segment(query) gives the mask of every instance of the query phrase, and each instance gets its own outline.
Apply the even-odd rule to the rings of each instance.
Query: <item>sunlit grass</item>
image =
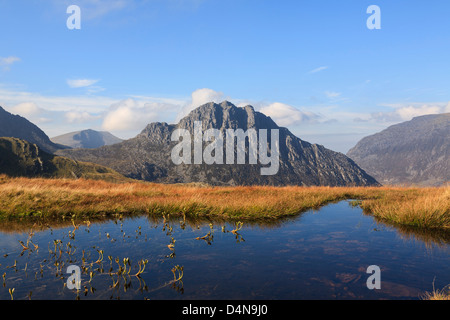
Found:
[[[176,213],[194,217],[215,217],[229,219],[273,219],[295,215],[309,209],[317,208],[331,202],[348,199],[356,199],[355,205],[361,206],[366,212],[378,218],[390,221],[397,224],[414,226],[423,228],[450,229],[450,187],[431,188],[371,187],[299,187],[295,186],[281,187],[260,186],[218,187],[191,185],[169,185],[139,182],[114,183],[91,180],[9,178],[5,176],[0,176],[0,217],[6,219],[23,218],[61,219],[66,218],[101,217],[117,214],[154,214],[159,215]]]
[[[434,289],[431,293],[429,292],[426,293],[423,298],[425,300],[450,300],[450,284],[448,287],[447,285],[444,289],[440,290]]]

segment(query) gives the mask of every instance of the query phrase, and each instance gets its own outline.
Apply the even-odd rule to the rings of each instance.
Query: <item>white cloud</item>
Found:
[[[203,88],[194,91],[191,95],[191,100],[183,106],[176,119],[177,122],[191,111],[200,106],[206,103],[212,102],[219,103],[225,100],[230,100],[237,101],[236,105],[242,107],[246,105],[252,105],[257,110],[272,118],[279,126],[287,126],[296,125],[300,123],[315,121],[320,117],[316,114],[308,111],[301,111],[296,108],[289,105],[277,102],[268,104],[247,100],[240,100],[232,99],[224,95],[224,93],[207,88]]]
[[[204,88],[202,89],[198,89],[194,91],[191,95],[191,101],[185,104],[182,108],[178,115],[176,120],[178,121],[189,114],[193,110],[198,107],[206,103],[211,102],[219,103],[226,99],[223,93],[212,90],[213,89]]]
[[[167,118],[167,114],[173,114],[168,118],[172,118],[175,111],[179,109],[179,105],[169,103],[151,102],[144,102],[129,98],[111,106],[105,116],[103,121],[102,128],[108,131],[139,131],[145,128],[146,125],[152,122],[159,121],[163,121],[163,118]]]
[[[260,108],[259,111],[268,116],[272,118],[278,125],[283,126],[288,126],[297,125],[301,123],[306,122],[317,120],[319,116],[311,112],[305,111],[301,111],[289,105],[277,102],[268,105]]]
[[[88,79],[68,79],[67,82],[68,86],[72,88],[76,88],[87,87],[91,86],[99,81],[100,80]]]
[[[4,85],[0,84],[0,105],[10,112],[17,113],[36,123],[42,123],[42,129],[51,136],[55,136],[72,131],[84,129],[88,126],[96,130],[102,127],[112,129],[119,129],[117,133],[126,138],[133,137],[143,129],[149,123],[153,121],[160,121],[173,122],[179,110],[188,103],[189,99],[180,99],[160,97],[140,96],[131,96],[132,98],[122,101],[107,97],[89,95],[69,96],[44,96],[40,94],[21,90],[17,88],[9,88]],[[52,125],[47,123],[52,120]]]
[[[68,123],[83,123],[93,121],[101,118],[101,116],[92,114],[85,111],[79,111],[73,110],[65,113],[65,118]]]
[[[118,100],[107,97],[95,96],[45,96],[35,93],[6,88],[0,85],[0,106],[11,107],[18,104],[32,102],[44,109],[50,111],[62,111],[64,112],[74,110],[92,112],[100,112],[105,111],[108,107],[114,103],[117,103]]]
[[[25,118],[33,123],[38,125],[52,122],[53,120],[49,111],[39,107],[36,103],[32,102],[23,102],[9,108],[6,108],[6,110],[13,114],[16,114]]]
[[[105,88],[98,86],[91,86],[87,89],[87,93],[90,94],[94,94],[100,92],[105,91]]]
[[[308,72],[311,74],[326,70],[326,69],[330,68],[327,66],[323,66],[319,67]]]
[[[137,123],[142,121],[140,116],[142,115],[137,104],[136,100],[132,99],[127,99],[111,106],[110,111],[106,115],[103,121],[102,128],[109,131],[122,130],[130,130],[134,127],[138,125]]]
[[[44,117],[40,117],[33,121],[36,124],[44,124],[53,122],[53,119],[48,118]]]
[[[415,117],[431,114],[438,114],[448,112],[450,112],[450,102],[441,103],[421,103],[399,104],[391,104],[385,105],[395,109],[394,111],[386,112],[380,112],[372,113],[367,120],[373,120],[387,122],[399,122],[408,121]]]
[[[395,111],[401,118],[401,119],[406,120],[412,119],[414,117],[430,114],[437,114],[441,112],[441,107],[437,106],[434,106],[425,105],[418,107],[410,106],[401,108]]]
[[[331,91],[326,91],[325,94],[328,98],[333,99],[333,98],[337,98],[342,95],[340,94],[342,93]]]
[[[157,97],[138,95],[130,95],[129,97],[136,100],[145,102],[146,103],[156,103],[154,102],[160,103],[174,105],[182,106],[186,104],[186,98],[182,99],[171,98],[165,97]]]
[[[20,61],[21,59],[17,57],[13,56],[8,56],[10,57],[0,57],[0,65],[3,69],[4,70],[9,70],[10,66],[14,64],[16,62]]]
[[[3,65],[10,65],[16,62],[20,61],[20,58],[12,56],[8,57],[1,57],[0,60],[0,64]]]
[[[9,109],[10,113],[17,114],[23,117],[28,117],[37,115],[43,112],[44,110],[38,107],[35,103],[31,102],[24,102],[16,105]]]
[[[361,135],[379,131],[387,125],[409,120],[415,116],[434,113],[450,112],[450,102],[440,102],[397,104],[383,105],[385,111],[374,113],[370,113],[363,108],[353,111],[349,110],[337,105],[316,105],[313,109],[304,107],[300,109],[288,104],[277,102],[260,102],[253,100],[231,99],[223,93],[207,88],[195,90],[190,96],[177,98],[169,97],[129,96],[122,100],[99,96],[92,96],[88,94],[76,96],[44,96],[37,93],[22,91],[20,87],[8,88],[0,83],[0,106],[11,112],[25,117],[35,123],[42,124],[41,128],[50,136],[56,136],[67,132],[90,128],[97,130],[104,129],[124,138],[131,138],[140,132],[148,124],[154,121],[175,123],[192,110],[205,103],[213,101],[219,103],[226,99],[240,106],[251,104],[259,111],[271,117],[275,122],[281,126],[289,127],[297,136],[337,132],[342,133],[353,133]],[[330,91],[330,96],[336,96],[341,99],[337,92]]]

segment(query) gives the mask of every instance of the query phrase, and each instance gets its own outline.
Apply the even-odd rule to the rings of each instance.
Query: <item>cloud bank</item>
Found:
[[[44,96],[39,94],[6,88],[0,85],[0,106],[13,113],[18,114],[39,125],[49,136],[53,136],[84,129],[105,130],[126,139],[133,137],[145,128],[150,122],[161,122],[176,123],[194,109],[205,103],[212,102],[220,103],[224,100],[228,100],[238,106],[252,105],[258,111],[270,117],[280,126],[287,127],[297,136],[311,138],[311,143],[321,143],[332,149],[340,144],[338,134],[353,135],[354,139],[379,131],[390,125],[409,120],[419,115],[450,112],[450,102],[425,103],[387,104],[380,106],[381,112],[348,111],[339,105],[319,105],[307,107],[300,107],[281,102],[264,102],[231,98],[227,96],[222,92],[207,88],[201,88],[192,92],[188,97],[176,98],[141,96],[129,96],[122,100],[86,94],[77,96]],[[341,98],[339,93],[330,91],[328,95],[332,98]],[[349,141],[345,147],[341,147],[340,152],[351,145]],[[77,85],[87,84],[89,82],[81,82]]]
[[[385,105],[395,110],[384,112],[377,112],[369,114],[365,117],[360,117],[353,119],[357,122],[366,122],[371,121],[387,123],[394,123],[408,121],[415,117],[431,114],[435,114],[446,113],[450,112],[450,102],[440,102],[436,103],[421,103],[399,104],[389,104]]]
[[[286,127],[291,126],[298,125],[305,122],[317,121],[320,117],[316,114],[311,112],[306,111],[302,111],[292,106],[282,103],[276,102],[260,108],[259,107],[259,111],[268,116],[272,118],[278,125]]]

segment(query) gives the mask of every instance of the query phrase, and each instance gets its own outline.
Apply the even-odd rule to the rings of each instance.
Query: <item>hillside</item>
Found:
[[[128,179],[113,170],[100,165],[76,161],[59,156],[55,156],[42,150],[36,145],[20,139],[2,137],[0,140],[0,174],[5,174],[9,176],[18,177],[70,178],[80,178],[102,180],[113,182],[130,181]]]
[[[381,183],[394,185],[398,184],[432,186],[437,186],[450,182],[450,113],[445,114],[429,115],[417,117],[409,121],[394,125],[380,132],[362,139],[346,154]]]
[[[52,153],[59,149],[65,149],[69,147],[61,145],[52,142],[46,134],[37,126],[26,119],[18,115],[14,115],[8,112],[1,107],[0,108],[0,137],[12,137],[25,140],[31,143],[36,144],[42,149],[47,152]]]

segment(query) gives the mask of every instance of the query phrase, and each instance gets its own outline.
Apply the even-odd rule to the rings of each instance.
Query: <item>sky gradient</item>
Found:
[[[450,1],[430,1],[297,0],[53,0],[0,0],[0,106],[13,113],[22,115],[42,128],[50,137],[81,129],[107,130],[121,138],[130,138],[139,133],[148,122],[161,121],[173,123],[204,102],[228,100],[239,106],[250,104],[304,140],[344,153],[360,139],[392,125],[422,114],[450,112],[450,65],[448,58],[450,51]],[[65,11],[73,3],[81,8],[81,30],[68,30],[66,23],[70,15]],[[369,30],[365,24],[370,15],[365,10],[373,4],[381,8],[381,30]]]

